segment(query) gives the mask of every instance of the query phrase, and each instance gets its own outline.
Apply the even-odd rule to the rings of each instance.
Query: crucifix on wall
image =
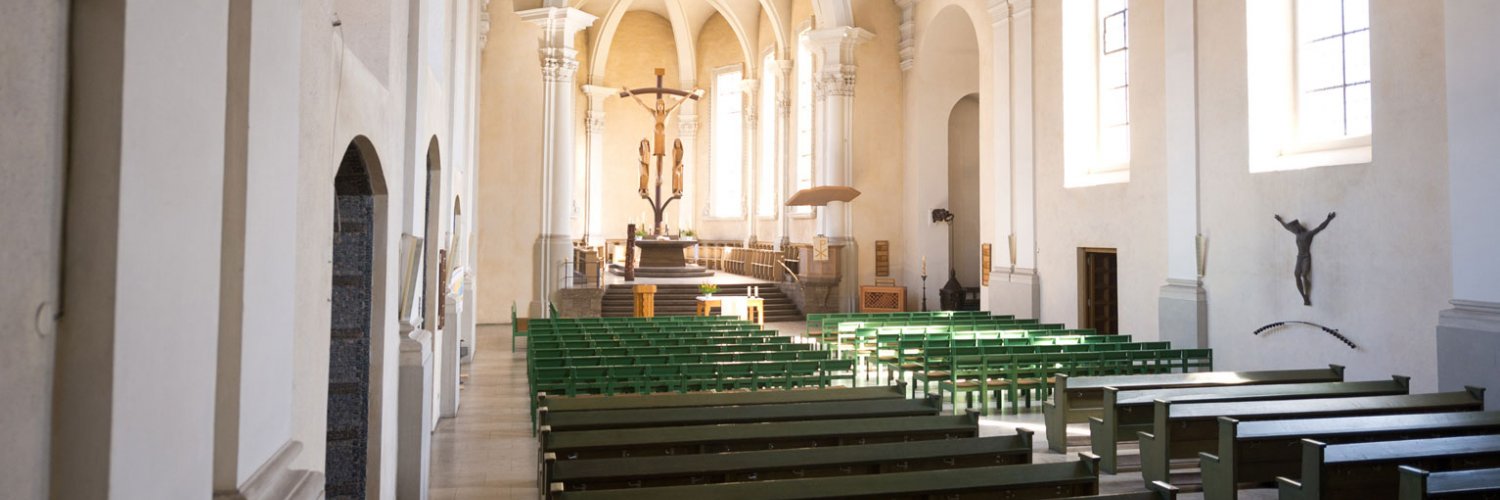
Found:
[[[680,139],[673,139],[673,183],[670,197],[663,200],[662,187],[666,149],[665,122],[686,100],[699,100],[704,92],[700,89],[688,91],[663,87],[665,68],[655,68],[656,87],[632,89],[623,88],[620,97],[630,97],[650,113],[655,120],[654,139],[643,139],[640,144],[639,153],[640,176],[638,193],[652,208],[654,216],[652,235],[658,235],[662,232],[664,211],[671,202],[683,196],[683,163],[684,149]],[[653,157],[655,161],[656,178],[654,184],[654,197],[651,191],[651,165]],[[655,94],[654,106],[646,103],[640,96]],[[668,96],[675,97],[669,105]]]

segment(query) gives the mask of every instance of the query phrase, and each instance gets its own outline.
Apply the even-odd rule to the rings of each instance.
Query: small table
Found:
[[[709,316],[716,307],[720,309],[720,314],[725,315],[731,311],[735,311],[735,315],[763,326],[765,321],[764,299],[760,297],[730,296],[697,296],[696,301],[696,316]]]

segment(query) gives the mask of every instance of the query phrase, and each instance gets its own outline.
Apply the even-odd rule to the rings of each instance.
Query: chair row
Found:
[[[534,370],[533,392],[569,396],[584,394],[602,394],[707,391],[803,387],[826,387],[840,381],[853,381],[853,363],[846,360],[807,360],[803,361],[749,361],[745,362],[581,367],[539,367]]]
[[[939,394],[953,393],[956,407],[958,393],[979,393],[983,411],[987,411],[989,390],[1005,390],[1012,409],[1017,409],[1023,395],[1029,408],[1034,392],[1040,392],[1035,399],[1045,399],[1056,380],[1055,375],[1088,376],[1175,373],[1211,370],[1213,365],[1212,349],[1166,349],[1157,350],[1035,354],[956,356],[933,360],[925,359],[917,365],[903,365],[901,374],[911,373],[913,384],[921,381],[924,391],[930,391],[934,382],[939,383]]]
[[[688,354],[701,354],[731,352],[779,352],[812,351],[812,345],[801,343],[765,343],[761,344],[725,344],[657,346],[565,349],[538,349],[528,353],[528,358],[538,360],[563,357],[617,356],[638,356]]]
[[[567,341],[535,340],[536,349],[558,349],[628,347],[664,347],[668,346],[756,344],[779,343],[792,343],[793,337],[775,336],[737,336],[733,337],[684,337],[624,339],[573,340]]]
[[[775,335],[778,331],[772,330],[765,330],[758,328],[708,329],[697,329],[677,331],[628,331],[582,332],[538,334],[531,335],[538,341],[549,340],[561,341],[617,338],[619,339],[655,338],[701,337],[736,336]]]
[[[562,357],[532,360],[531,366],[537,369],[544,368],[574,366],[572,367],[674,364],[722,363],[753,361],[776,361],[821,360],[830,359],[829,353],[825,351],[802,350],[804,351],[766,351],[647,355]]]

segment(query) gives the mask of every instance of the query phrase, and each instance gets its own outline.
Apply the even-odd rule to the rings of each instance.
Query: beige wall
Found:
[[[977,94],[971,94],[959,100],[951,109],[947,129],[948,209],[957,215],[951,226],[952,238],[953,267],[961,284],[967,287],[978,287],[981,282],[980,221],[984,216],[980,207],[980,166],[979,162],[980,140],[979,134],[980,104]]]
[[[855,61],[858,66],[854,100],[851,139],[853,174],[851,183],[864,194],[851,203],[852,232],[859,247],[858,284],[873,284],[875,276],[874,259],[875,240],[885,240],[891,243],[891,276],[900,277],[904,249],[902,219],[904,215],[902,177],[905,147],[902,130],[905,124],[902,102],[904,80],[898,53],[900,12],[893,2],[854,1],[854,15],[859,27],[869,30],[875,37],[856,48]],[[812,230],[794,225],[794,241],[809,242]],[[916,289],[913,283],[900,283],[912,290]]]
[[[537,29],[514,16],[510,0],[498,0],[490,4],[491,24],[488,44],[482,55],[481,67],[477,184],[478,277],[478,323],[509,323],[510,304],[518,304],[523,316],[532,296],[534,242],[541,229],[540,209],[542,201],[541,156],[542,77],[537,58]]]

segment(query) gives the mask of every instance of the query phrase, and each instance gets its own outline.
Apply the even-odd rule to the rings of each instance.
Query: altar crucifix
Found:
[[[656,87],[634,89],[623,88],[620,97],[631,97],[655,118],[654,139],[643,139],[640,144],[639,153],[640,176],[638,193],[652,208],[654,215],[652,235],[660,235],[663,230],[663,218],[666,207],[673,201],[681,198],[683,194],[683,162],[684,149],[680,139],[674,139],[672,151],[672,182],[671,197],[663,199],[662,187],[666,150],[665,122],[687,100],[699,100],[704,92],[700,89],[689,91],[664,87],[663,80],[665,68],[655,68]],[[656,176],[654,184],[654,196],[651,190],[650,168],[654,156]],[[647,104],[640,96],[655,94],[654,106]],[[676,96],[669,106],[667,96]]]

